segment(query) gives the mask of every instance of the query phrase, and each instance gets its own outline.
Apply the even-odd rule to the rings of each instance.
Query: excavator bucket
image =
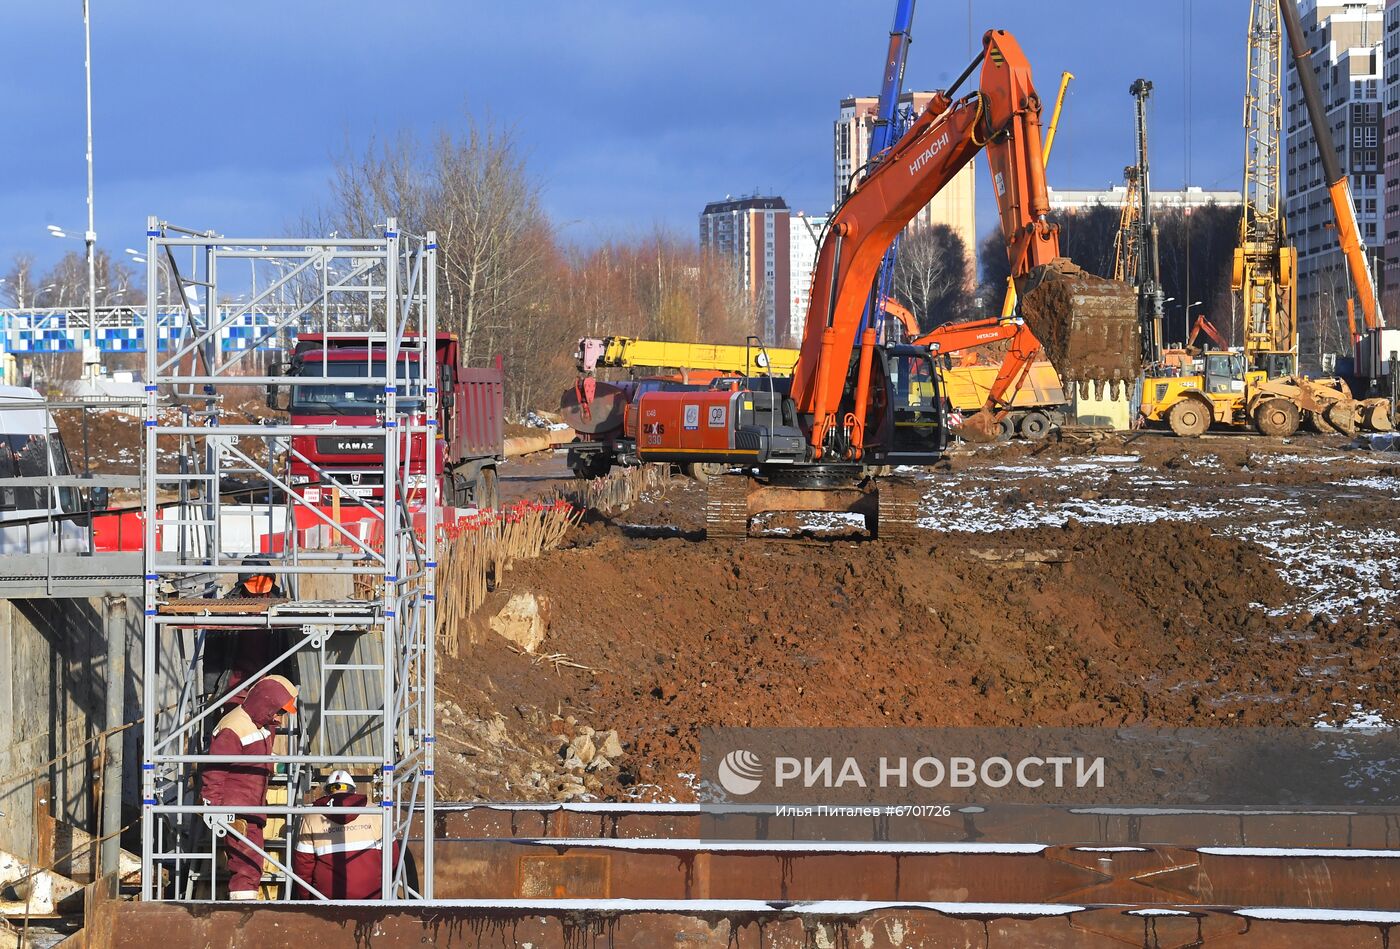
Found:
[[[1091,383],[1098,396],[1106,383],[1114,393],[1136,378],[1141,368],[1140,328],[1136,290],[1129,285],[1089,274],[1064,257],[1032,269],[1017,285],[1021,314],[1064,383],[1082,388]]]
[[[622,388],[590,377],[581,377],[573,388],[564,391],[561,396],[560,413],[565,423],[581,434],[598,435],[622,428],[629,393]]]

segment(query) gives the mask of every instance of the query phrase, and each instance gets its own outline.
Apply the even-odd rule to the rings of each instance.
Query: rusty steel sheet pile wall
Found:
[[[313,909],[289,906],[264,907],[254,912],[233,908],[121,903],[112,915],[111,948],[148,947],[223,949],[252,945],[351,945],[381,949],[431,946],[467,949],[527,945],[540,949],[647,949],[670,944],[700,949],[798,949],[845,946],[897,949],[919,946],[975,946],[987,949],[1090,949],[1127,946],[1286,949],[1382,949],[1400,914],[1386,913],[1348,917],[1288,919],[1273,911],[1214,909],[1171,915],[1135,907],[1026,906],[964,904],[883,906],[840,903],[776,906],[755,902],[723,908],[717,906],[635,905],[559,901],[522,906],[441,903],[430,907],[350,905]]]

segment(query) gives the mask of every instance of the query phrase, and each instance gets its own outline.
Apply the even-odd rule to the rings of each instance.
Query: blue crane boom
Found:
[[[869,162],[872,166],[878,162],[891,145],[899,139],[905,130],[899,111],[899,100],[902,94],[904,72],[910,43],[915,0],[897,0],[883,75],[876,120],[873,126],[869,146]],[[882,260],[862,322],[862,329],[873,325],[882,337],[886,323],[883,302],[891,294],[899,240],[896,236]]]

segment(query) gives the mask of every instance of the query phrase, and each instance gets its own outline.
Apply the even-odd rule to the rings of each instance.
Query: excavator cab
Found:
[[[926,465],[935,463],[941,458],[947,443],[945,405],[939,375],[930,352],[924,347],[905,345],[884,346],[882,361],[884,384],[872,384],[872,398],[867,424],[867,445],[871,459],[886,464]]]
[[[1254,369],[1263,371],[1268,379],[1285,379],[1298,375],[1296,353],[1283,351],[1256,352]]]

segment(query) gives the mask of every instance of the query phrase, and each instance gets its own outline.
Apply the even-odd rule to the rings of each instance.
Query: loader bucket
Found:
[[[1367,430],[1377,432],[1390,432],[1394,430],[1394,425],[1389,401],[1383,398],[1367,399],[1362,403],[1363,409],[1362,421]]]
[[[1093,382],[1096,391],[1106,383],[1114,390],[1136,378],[1142,368],[1137,294],[1134,287],[1087,273],[1066,258],[1059,258],[1033,269],[1017,282],[1021,316],[1042,346],[1043,351],[1064,382],[1082,386]]]

